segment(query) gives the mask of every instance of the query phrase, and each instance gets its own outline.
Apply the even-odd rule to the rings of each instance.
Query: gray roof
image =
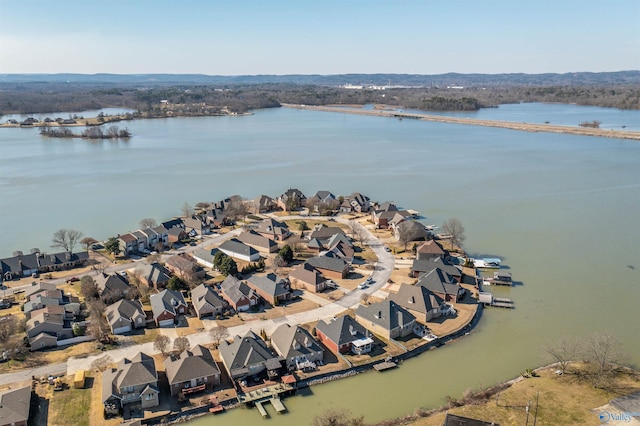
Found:
[[[119,389],[130,386],[136,386],[156,382],[158,378],[154,359],[148,355],[140,352],[131,359],[123,358],[118,364],[118,368],[122,373],[117,377],[116,384]]]
[[[197,311],[199,311],[207,304],[212,306],[218,309],[224,307],[224,300],[210,287],[204,285],[206,284],[200,284],[191,291],[191,296],[192,302]]]
[[[323,245],[318,238],[313,238],[307,243],[307,247],[320,250],[324,248]]]
[[[234,304],[238,302],[242,297],[249,297],[255,294],[254,290],[245,283],[238,280],[229,274],[221,284],[221,289]]]
[[[237,238],[240,242],[250,245],[256,246],[270,250],[277,246],[276,242],[268,238],[263,236],[252,230],[240,233]]]
[[[387,330],[392,330],[398,327],[403,327],[415,321],[415,317],[411,313],[395,302],[391,300],[384,301],[365,306],[366,305],[359,305],[355,313],[358,316],[364,319],[372,322],[382,327]]]
[[[149,299],[152,309],[154,317],[156,318],[165,311],[167,311],[177,316],[176,307],[182,305],[187,306],[185,299],[180,292],[175,291],[168,289],[166,289],[159,293],[151,295]]]
[[[327,322],[321,320],[316,324],[316,329],[324,334],[328,338],[339,346],[364,338],[368,337],[368,331],[353,318],[350,316],[346,315],[341,317],[332,319]]]
[[[160,284],[169,282],[170,276],[170,272],[162,265],[156,262],[150,264],[146,264],[140,263],[135,267],[136,271],[140,273],[149,283],[156,284],[160,283]]]
[[[324,350],[316,340],[311,335],[307,330],[298,326],[293,327],[288,324],[282,324],[271,334],[271,345],[281,355],[286,359],[298,356],[302,356],[316,353]]]
[[[305,263],[292,270],[288,277],[292,278],[297,279],[303,282],[315,285],[317,286],[319,284],[326,281],[326,278],[318,271],[314,267],[307,263]]]
[[[29,385],[13,389],[4,390],[0,392],[0,423],[8,425],[24,421],[26,422],[29,417],[30,404],[31,400],[31,383]]]
[[[438,268],[452,276],[461,276],[461,270],[457,267],[455,265],[451,265],[442,260],[443,259],[439,257],[434,259],[414,260],[412,267],[412,271],[425,272],[429,272],[434,269]]]
[[[429,272],[420,274],[416,285],[423,286],[431,291],[435,293],[446,294],[457,296],[460,288],[455,279],[438,267]]]
[[[334,200],[335,198],[334,193],[333,195],[330,191],[322,190],[321,191],[317,191],[311,198],[315,198],[321,201],[325,201]]]
[[[106,307],[105,313],[107,320],[110,325],[116,324],[121,319],[130,320],[136,316],[136,314],[141,315],[145,318],[145,314],[142,305],[139,301],[134,301],[123,299]]]
[[[250,257],[258,253],[255,249],[249,246],[234,238],[226,241],[219,246],[219,250],[226,252],[235,253],[246,256]]]
[[[167,358],[164,362],[167,377],[170,385],[187,381],[198,378],[219,375],[220,371],[218,365],[208,349],[196,344],[196,346],[190,350],[186,350],[178,355]]]
[[[116,274],[108,275],[103,273],[98,275],[95,280],[101,295],[108,292],[117,292],[115,291],[125,292],[131,289],[130,285],[127,279],[120,274]]]
[[[323,256],[317,256],[311,258],[307,260],[307,263],[316,268],[339,272],[344,271],[348,267],[348,263],[342,259],[337,257]]]
[[[30,270],[37,270],[41,267],[45,267],[57,265],[61,265],[66,263],[86,260],[90,257],[87,252],[71,253],[65,252],[49,254],[36,252],[26,255],[12,256],[14,257],[0,259],[0,272],[3,274],[7,273],[18,274],[23,274],[23,271]]]
[[[268,274],[264,276],[253,275],[247,279],[247,283],[251,286],[271,296],[276,297],[288,294],[290,291],[290,286],[288,280],[279,278],[274,274]]]
[[[425,287],[417,285],[411,285],[402,283],[397,293],[390,293],[389,299],[395,302],[402,307],[426,314],[434,309],[438,309],[443,304],[443,300]]]
[[[250,330],[244,337],[236,336],[232,344],[226,341],[222,341],[219,348],[219,351],[225,365],[229,370],[232,376],[244,374],[248,374],[248,366],[263,363],[268,367],[275,367],[273,361],[279,360],[268,348],[263,340]]]
[[[257,231],[261,233],[267,233],[275,235],[288,235],[290,232],[288,226],[284,222],[280,222],[275,220],[271,218],[267,218],[262,221],[258,224]]]
[[[342,228],[338,227],[330,227],[323,225],[316,227],[309,236],[310,239],[316,238],[323,242],[327,241],[331,237],[336,234],[345,234],[345,232]]]

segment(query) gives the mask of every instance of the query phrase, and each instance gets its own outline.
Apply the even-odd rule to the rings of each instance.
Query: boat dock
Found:
[[[385,361],[374,365],[373,368],[378,371],[383,371],[394,368],[398,365],[395,362],[391,361]]]
[[[486,292],[479,292],[478,302],[483,304],[486,307],[490,306],[506,308],[515,308],[514,303],[511,299],[494,297],[492,293]]]
[[[255,401],[255,405],[257,408],[260,414],[263,418],[267,418],[268,414],[266,410],[263,405],[270,402],[278,413],[284,413],[287,409],[279,398],[274,397],[274,398],[265,399],[263,400]]]

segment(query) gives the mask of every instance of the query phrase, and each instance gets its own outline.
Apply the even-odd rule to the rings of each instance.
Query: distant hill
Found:
[[[413,87],[431,87],[462,86],[466,87],[527,86],[578,86],[640,84],[640,70],[595,73],[581,72],[558,74],[551,73],[541,74],[466,74],[452,73],[433,75],[405,74],[364,74],[308,75],[293,74],[289,75],[254,75],[226,76],[195,74],[59,74],[0,74],[0,83],[51,83],[92,84],[148,86],[178,85],[182,84],[195,85],[249,85],[279,83],[333,86],[348,84],[355,85],[383,85]]]

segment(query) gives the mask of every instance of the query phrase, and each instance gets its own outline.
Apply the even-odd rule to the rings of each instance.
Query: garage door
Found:
[[[115,328],[114,330],[114,334],[122,334],[127,333],[131,331],[131,327],[129,324],[128,326],[124,326],[119,328]]]
[[[168,319],[166,320],[162,320],[158,322],[159,327],[173,327],[174,325],[174,320],[172,319]]]

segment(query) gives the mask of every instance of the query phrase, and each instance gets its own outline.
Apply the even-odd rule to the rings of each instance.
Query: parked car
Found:
[[[80,281],[81,280],[77,277],[72,277],[66,280],[67,283],[71,283]]]
[[[367,287],[367,283],[365,282],[362,283],[357,286],[358,289],[365,289]]]

